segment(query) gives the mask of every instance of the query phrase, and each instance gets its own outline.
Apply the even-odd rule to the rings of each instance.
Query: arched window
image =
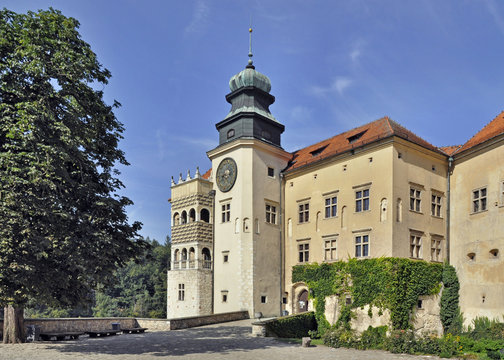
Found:
[[[343,206],[341,210],[341,226],[342,228],[346,228],[347,215],[346,212],[346,206]]]
[[[397,200],[397,210],[396,208],[397,214],[396,221],[398,222],[402,222],[402,200],[403,199],[399,198]]]
[[[202,249],[203,263],[203,269],[211,269],[212,267],[210,250],[206,247]]]
[[[192,208],[191,210],[190,208],[189,215],[189,223],[194,222],[196,219],[196,213],[194,208]]]
[[[209,223],[210,218],[210,214],[209,210],[205,209],[202,209],[200,212],[200,220],[205,222],[208,223]]]
[[[245,218],[243,221],[243,232],[250,232],[250,220],[249,218]]]
[[[182,212],[181,219],[181,224],[186,224],[187,222],[187,213],[185,210]]]
[[[180,224],[180,214],[177,212],[175,212],[173,216],[173,225],[175,226]]]
[[[189,260],[194,260],[195,258],[195,250],[192,246],[189,250]]]
[[[181,253],[181,259],[182,261],[186,261],[187,259],[187,250],[188,249],[184,248]]]
[[[385,222],[387,219],[387,200],[388,199],[384,198],[381,200],[380,209],[380,220],[381,222]]]
[[[179,261],[180,256],[180,252],[179,249],[176,249],[174,252],[174,261]]]

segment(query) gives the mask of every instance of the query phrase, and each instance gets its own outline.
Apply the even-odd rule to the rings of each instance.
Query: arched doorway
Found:
[[[307,312],[308,310],[308,291],[306,290],[302,290],[298,297],[297,305],[298,307],[297,311],[298,313]]]

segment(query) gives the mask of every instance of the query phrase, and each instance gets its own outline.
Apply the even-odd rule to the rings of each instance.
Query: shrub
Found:
[[[385,326],[381,326],[374,328],[370,326],[361,335],[360,341],[358,345],[358,349],[383,349],[385,343],[386,337],[386,333],[389,327]]]
[[[417,353],[439,355],[441,351],[440,349],[439,340],[436,335],[432,334],[426,334],[419,338],[415,339],[414,346],[414,352]]]
[[[411,330],[393,330],[385,342],[385,349],[393,353],[405,353],[412,354],[415,350],[414,335]]]
[[[440,354],[438,355],[442,358],[449,358],[459,353],[462,348],[460,344],[461,338],[459,335],[455,336],[450,333],[448,333],[439,340]]]
[[[444,333],[461,334],[463,321],[459,306],[459,292],[460,286],[455,268],[447,263],[443,265],[442,280],[444,288],[441,297],[441,303],[440,316],[443,327]]]
[[[358,340],[356,336],[354,331],[347,329],[341,328],[329,330],[322,336],[323,342],[326,345],[335,348],[344,347],[348,348],[357,347],[358,343]]]
[[[287,317],[283,317],[267,322],[266,327],[267,332],[270,332],[274,334],[278,337],[285,338],[299,338],[309,336],[309,331],[317,329],[317,324],[315,318],[315,316],[313,312],[300,313],[302,314],[292,315]]]

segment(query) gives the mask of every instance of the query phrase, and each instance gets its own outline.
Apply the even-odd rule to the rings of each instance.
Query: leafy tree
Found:
[[[129,224],[124,208],[132,203],[128,198],[119,196],[116,191],[124,186],[117,177],[119,173],[114,167],[117,163],[127,165],[124,154],[117,146],[124,128],[112,111],[120,104],[106,105],[101,90],[112,74],[99,63],[89,45],[80,38],[78,20],[65,17],[61,12],[51,8],[46,11],[18,14],[6,9],[0,11],[0,252],[0,305],[5,307],[4,332],[4,343],[22,342],[24,338],[23,309],[30,299],[49,305],[73,306],[86,300],[97,283],[108,284],[116,268],[125,264],[147,244],[138,238],[139,223]]]

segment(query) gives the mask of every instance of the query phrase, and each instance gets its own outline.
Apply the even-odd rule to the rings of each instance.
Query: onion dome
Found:
[[[229,82],[229,86],[232,93],[240,88],[252,86],[260,89],[265,92],[269,93],[271,89],[271,82],[269,78],[265,75],[255,70],[254,66],[248,64],[245,69],[231,78]]]

